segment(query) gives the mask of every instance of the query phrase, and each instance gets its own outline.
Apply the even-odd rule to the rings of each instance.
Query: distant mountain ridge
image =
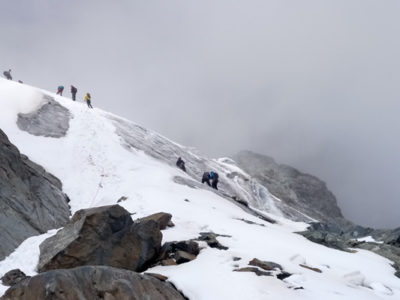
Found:
[[[344,218],[339,207],[335,195],[327,188],[326,183],[315,176],[303,173],[296,169],[290,166],[278,163],[271,157],[249,151],[242,151],[234,155],[234,159],[237,164],[250,175],[255,178],[268,189],[270,193],[278,198],[288,205],[317,220],[325,222],[342,222]]]

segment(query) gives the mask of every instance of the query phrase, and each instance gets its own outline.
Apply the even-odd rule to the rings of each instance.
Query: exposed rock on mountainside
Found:
[[[12,286],[25,279],[29,277],[24,274],[20,269],[13,269],[6,273],[1,279],[3,285],[8,286]]]
[[[397,271],[395,275],[400,278],[400,248],[396,241],[400,240],[399,228],[394,230],[378,230],[370,228],[365,228],[361,226],[348,224],[339,226],[335,224],[311,223],[307,230],[299,233],[313,242],[321,244],[327,247],[349,252],[353,252],[350,248],[358,248],[368,250],[387,258],[393,262],[393,266]],[[368,236],[368,240],[364,238]]]
[[[1,233],[0,238],[0,259],[2,259],[16,248],[22,241],[31,236],[43,233],[51,229],[60,227],[65,225],[68,220],[70,213],[68,205],[68,198],[62,191],[62,184],[57,178],[47,172],[40,166],[32,162],[25,156],[21,154],[15,146],[11,144],[4,132],[0,130],[0,229]]]
[[[38,268],[40,272],[56,269],[69,268],[86,265],[105,265],[137,271],[143,271],[152,261],[158,254],[161,247],[161,242],[162,236],[159,223],[151,219],[133,222],[130,213],[118,205],[113,205],[81,210],[75,213],[70,223],[56,234],[43,242],[40,246],[40,258]]]
[[[163,299],[174,300],[180,300],[186,298],[181,294],[168,282],[157,279],[153,276],[143,275],[131,271],[102,266],[86,266],[72,269],[57,270],[46,272],[25,280],[15,285],[9,289],[1,299],[37,300],[48,299],[58,300],[65,299],[136,299],[161,300]]]
[[[335,196],[328,189],[325,183],[314,176],[302,173],[294,168],[276,163],[273,158],[248,151],[243,151],[234,156],[236,163],[243,169],[258,180],[263,185],[268,188],[269,192],[280,199],[287,205],[311,217],[321,221],[342,222],[343,218],[341,211],[337,204]]]
[[[18,117],[17,124],[20,129],[34,135],[41,136],[49,137],[58,138],[65,136],[69,128],[69,121],[71,117],[71,114],[68,109],[56,102],[53,97],[46,95],[42,96],[47,102],[37,110],[33,112],[25,114],[19,114]]]

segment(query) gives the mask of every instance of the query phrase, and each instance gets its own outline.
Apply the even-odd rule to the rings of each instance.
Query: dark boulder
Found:
[[[12,286],[25,279],[29,277],[24,274],[20,269],[15,269],[8,271],[1,279],[3,285],[8,286]]]
[[[196,256],[198,255],[200,251],[198,243],[194,241],[181,241],[179,242],[175,242],[173,245],[174,248],[178,250],[184,251]]]
[[[102,266],[85,266],[72,269],[56,270],[43,273],[21,282],[8,289],[1,300],[37,300],[50,299],[54,300],[69,299],[104,299],[113,300],[119,299],[123,300],[136,299],[161,300],[161,299],[176,300],[186,299],[182,294],[181,294],[168,282],[157,279],[153,276],[143,275],[131,271]]]
[[[128,211],[118,205],[113,205],[82,210],[75,213],[69,224],[55,235],[44,241],[40,246],[40,257],[38,267],[39,272],[42,272],[55,269],[72,268],[87,265],[105,265],[137,271],[143,271],[158,256],[161,245],[162,234],[159,229],[159,224],[153,220],[147,220],[139,221],[134,223]]]
[[[159,213],[153,214],[149,216],[136,220],[138,221],[142,221],[153,220],[159,224],[159,229],[162,230],[166,229],[167,227],[171,227],[173,226],[171,221],[172,215],[168,213],[165,213],[161,212]]]
[[[0,260],[4,259],[10,253],[23,241],[28,237],[44,233],[51,229],[58,228],[64,226],[68,221],[70,214],[68,203],[68,198],[62,191],[62,184],[57,178],[47,172],[40,166],[32,162],[25,156],[21,154],[15,146],[11,144],[4,132],[0,130],[0,243]]]
[[[159,257],[158,257],[157,261],[161,261],[161,265],[172,265],[184,263],[195,259],[198,254],[199,254],[200,250],[197,242],[190,240],[188,241],[172,242],[168,242],[163,245],[160,251]]]

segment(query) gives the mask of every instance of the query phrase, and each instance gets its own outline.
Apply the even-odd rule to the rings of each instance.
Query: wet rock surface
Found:
[[[85,266],[72,269],[56,270],[46,272],[25,280],[8,289],[4,295],[0,299],[5,300],[37,300],[50,299],[54,300],[69,299],[108,299],[106,300],[119,299],[177,300],[186,299],[171,283],[158,279],[154,276],[142,275],[131,271],[102,266]]]
[[[18,116],[17,124],[20,129],[29,133],[36,136],[42,136],[46,137],[59,138],[63,137],[67,134],[69,127],[69,122],[72,116],[68,109],[56,102],[52,96],[44,95],[46,102],[37,110],[33,112],[25,114],[20,113]]]
[[[66,224],[69,218],[70,214],[68,203],[69,199],[62,191],[62,184],[57,178],[47,172],[40,166],[32,162],[25,156],[21,154],[15,146],[11,144],[4,132],[0,130],[0,229],[1,233],[0,238],[0,259],[11,253],[22,241],[31,236],[44,233],[51,229],[62,227]]]
[[[161,245],[162,235],[157,222],[153,220],[145,220],[133,222],[130,213],[118,205],[113,205],[81,210],[75,213],[70,223],[56,234],[43,242],[40,246],[40,257],[38,266],[38,270],[42,272],[55,269],[70,268],[86,265],[105,265],[137,271],[143,271],[158,255]]]

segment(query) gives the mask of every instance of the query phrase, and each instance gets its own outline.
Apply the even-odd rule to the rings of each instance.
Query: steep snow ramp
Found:
[[[202,250],[195,261],[176,266],[158,266],[149,271],[165,274],[189,299],[400,299],[400,280],[396,278],[390,261],[367,251],[351,253],[334,250],[311,242],[293,232],[305,229],[306,224],[293,222],[283,217],[280,211],[270,203],[270,213],[266,214],[279,222],[273,224],[248,213],[230,200],[233,195],[256,206],[258,200],[254,198],[250,177],[227,159],[219,160],[209,160],[155,133],[114,115],[96,109],[90,110],[84,105],[56,95],[12,82],[0,80],[0,105],[7,107],[7,112],[0,111],[0,126],[21,151],[62,180],[65,193],[69,195],[73,212],[81,208],[115,204],[118,199],[127,199],[119,203],[138,218],[161,211],[171,213],[175,227],[163,231],[163,242],[198,238],[201,232],[212,232],[223,235],[217,239],[228,250],[221,250],[202,244]],[[53,137],[32,134],[17,127],[18,113],[28,114],[39,110],[45,102],[43,95],[49,96],[70,112],[69,126],[65,136]],[[37,261],[37,242],[31,238],[0,264],[0,276],[13,267],[19,267],[28,274],[35,273],[32,267]],[[236,272],[235,269],[246,267],[253,258],[278,263],[292,276],[280,281],[276,276],[260,276],[247,272]],[[198,183],[203,170],[216,169],[220,174],[221,190],[217,192]],[[180,155],[187,163],[188,174],[175,168],[175,159]],[[265,202],[271,200],[267,190],[263,190]],[[19,265],[22,260],[29,268]]]

